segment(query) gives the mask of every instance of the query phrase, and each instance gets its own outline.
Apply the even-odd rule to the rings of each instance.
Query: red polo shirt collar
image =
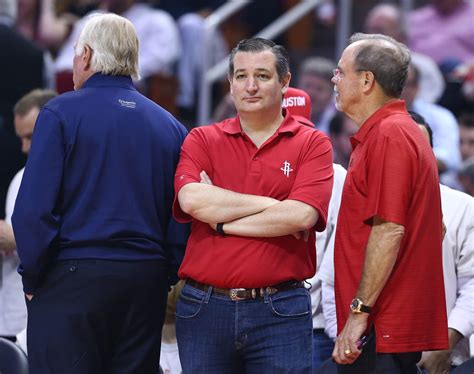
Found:
[[[284,133],[289,133],[294,134],[301,125],[291,116],[290,112],[283,108],[284,119],[282,123],[276,132],[277,134]],[[243,134],[240,122],[240,118],[238,115],[234,121],[228,121],[223,128],[223,131],[228,134],[234,135],[235,134]]]
[[[406,101],[399,99],[388,103],[384,105],[371,115],[363,124],[355,135],[351,137],[351,143],[353,148],[354,148],[365,140],[372,129],[373,128],[380,123],[382,119],[390,115],[397,114],[407,114],[405,102]]]

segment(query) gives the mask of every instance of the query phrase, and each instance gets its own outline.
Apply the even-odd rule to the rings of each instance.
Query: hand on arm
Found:
[[[362,300],[366,306],[373,306],[384,287],[391,273],[396,261],[399,252],[400,244],[404,234],[404,227],[394,223],[384,221],[378,217],[374,217],[371,231],[367,245],[364,266],[361,280],[357,292],[354,296]],[[336,343],[333,353],[333,357],[337,363],[344,364],[351,364],[358,358],[361,352],[357,347],[357,341],[362,335],[366,331],[369,314],[365,313],[354,314],[350,313],[345,326],[338,337]],[[352,352],[348,355],[344,354],[345,349]]]

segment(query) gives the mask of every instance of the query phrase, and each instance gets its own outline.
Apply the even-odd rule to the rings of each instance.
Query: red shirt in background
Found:
[[[437,164],[431,148],[418,127],[408,114],[403,101],[397,100],[382,107],[367,120],[351,140],[353,149],[343,191],[337,226],[335,249],[335,291],[339,334],[345,325],[351,300],[355,297],[361,277],[372,218],[378,216],[384,220],[404,226],[405,232],[395,266],[371,313],[369,322],[375,325],[378,353],[397,353],[446,349],[448,345],[446,308],[445,304],[441,248],[442,238],[442,219]]]
[[[316,228],[320,232],[325,228],[333,177],[332,158],[332,148],[328,137],[316,130],[297,122],[287,111],[284,121],[274,135],[258,148],[242,130],[238,117],[212,125],[193,129],[184,142],[175,178],[176,196],[182,187],[189,183],[200,182],[200,171],[206,171],[214,185],[236,192],[270,197],[280,200],[288,199],[301,201],[314,207],[320,213]],[[303,280],[313,276],[316,269],[315,246],[315,235],[312,229],[308,241],[298,240],[291,235],[271,238],[258,238],[229,235],[221,237],[205,223],[193,219],[182,211],[176,197],[174,207],[174,215],[179,222],[192,221],[192,232],[187,244],[186,253],[179,272],[180,278],[191,278],[203,283],[219,287],[232,288],[239,287],[252,288],[263,287],[289,280]]]

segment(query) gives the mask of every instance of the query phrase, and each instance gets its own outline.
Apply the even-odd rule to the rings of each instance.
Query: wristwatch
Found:
[[[358,299],[359,298],[354,298],[351,303],[350,306],[351,312],[354,314],[365,313],[370,314],[371,311],[371,307],[368,306],[363,304],[362,300]]]

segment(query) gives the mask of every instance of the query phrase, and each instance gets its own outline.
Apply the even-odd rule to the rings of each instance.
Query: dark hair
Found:
[[[387,96],[392,97],[399,98],[405,85],[408,73],[408,69],[410,62],[410,53],[407,47],[403,44],[388,36],[380,34],[371,34],[355,33],[349,40],[349,45],[359,41],[365,41],[358,46],[354,61],[356,71],[369,71],[373,73],[377,82]]]
[[[256,53],[269,50],[275,55],[276,61],[276,69],[280,83],[289,72],[289,56],[287,50],[283,46],[275,44],[273,41],[262,38],[252,38],[250,39],[245,39],[240,41],[235,48],[233,48],[230,54],[229,61],[228,75],[230,79],[234,73],[234,57],[239,52],[249,52]]]
[[[408,111],[409,114],[414,121],[419,125],[425,127],[428,133],[429,137],[429,142],[432,148],[433,148],[433,132],[431,128],[423,116],[416,112],[412,111]]]
[[[462,126],[470,128],[474,128],[474,113],[463,113],[458,117],[459,126]]]
[[[34,89],[28,93],[18,100],[13,109],[14,115],[24,116],[30,112],[30,110],[36,107],[41,110],[46,103],[50,100],[58,95],[55,91],[47,89]]]

